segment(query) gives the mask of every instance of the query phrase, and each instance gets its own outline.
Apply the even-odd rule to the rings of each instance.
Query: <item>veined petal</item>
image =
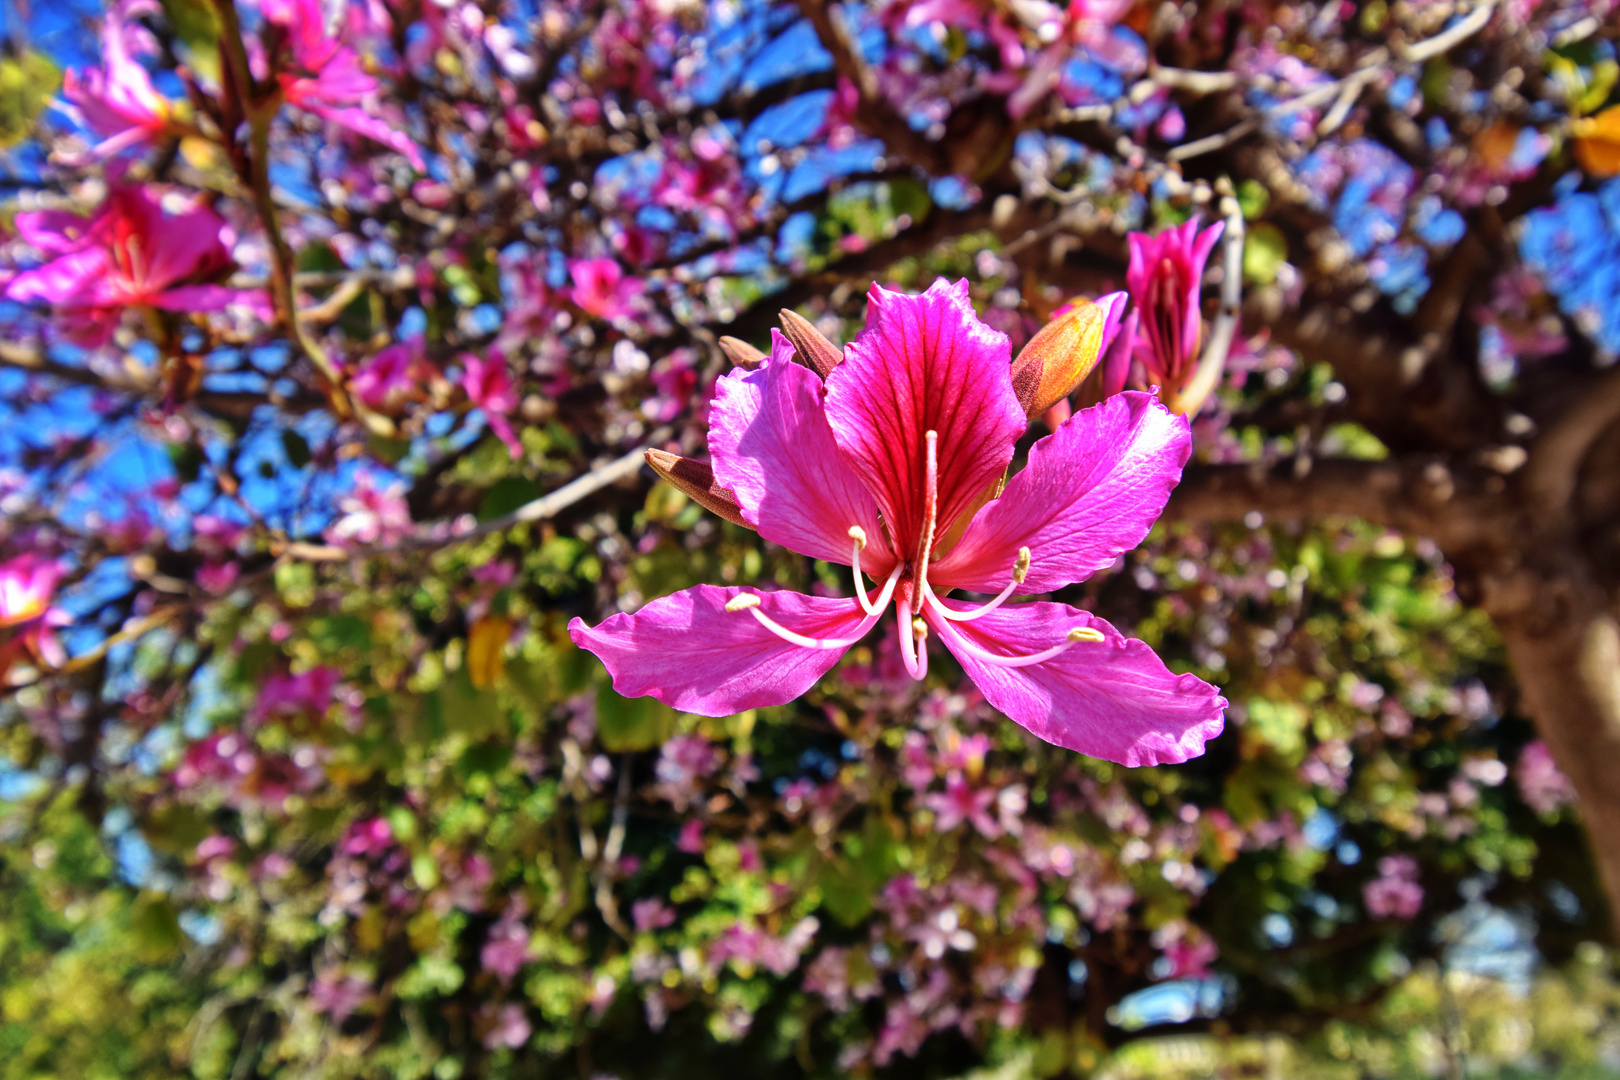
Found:
[[[970,304],[966,280],[953,285],[941,279],[920,297],[893,292],[874,284],[870,290],[867,327],[845,350],[845,359],[827,379],[826,413],[835,437],[876,497],[901,559],[917,556],[925,518],[925,432],[938,432],[938,534],[945,534],[953,520],[1004,471],[1028,422],[1012,388],[1009,339],[980,322]]]
[[[771,357],[752,371],[734,370],[718,380],[709,436],[715,479],[734,493],[744,518],[766,539],[802,554],[845,565],[851,563],[851,526],[862,528],[869,543],[862,567],[881,578],[894,563],[885,543],[875,500],[836,442],[824,411],[822,381],[813,371],[792,361],[793,347],[779,331],[773,330]]]
[[[1028,547],[1033,558],[1020,594],[1046,593],[1090,576],[1142,542],[1163,509],[1191,453],[1191,437],[1187,419],[1173,414],[1152,395],[1131,391],[1118,394],[1076,414],[1031,449],[1027,465],[1010,480],[1001,496],[978,513],[957,545],[929,573],[937,588],[997,593],[1009,582],[1020,547]]]
[[[941,636],[978,688],[992,705],[1041,739],[1078,752],[1133,767],[1180,763],[1203,753],[1206,741],[1221,733],[1226,701],[1215,687],[1190,674],[1174,675],[1145,642],[1126,638],[1106,621],[1067,605],[1041,602],[999,608],[972,622],[954,624],[948,628],[989,653],[1005,656],[1027,655],[1049,648],[1073,628],[1089,628],[1104,634],[1104,642],[1083,641],[1048,661],[1017,669],[990,664],[955,646],[948,633]],[[945,601],[953,609],[967,606]]]
[[[789,642],[764,627],[747,611],[726,612],[726,603],[743,593],[757,596],[761,613],[806,636],[836,638],[852,635],[865,617],[855,599],[823,598],[785,591],[765,593],[748,588],[701,585],[653,601],[633,614],[615,614],[593,629],[576,617],[568,626],[574,643],[598,656],[611,673],[614,690],[625,697],[651,696],[676,709],[708,716],[725,716],[749,709],[783,704],[805,692],[835,665],[846,649],[810,649]]]

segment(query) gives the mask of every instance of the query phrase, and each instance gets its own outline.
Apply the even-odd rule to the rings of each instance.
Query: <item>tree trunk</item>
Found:
[[[1603,593],[1594,581],[1563,579],[1548,584],[1552,593],[1522,611],[1496,618],[1528,711],[1557,763],[1575,788],[1593,859],[1609,903],[1606,923],[1614,941],[1620,941],[1620,788],[1620,618],[1602,602]]]

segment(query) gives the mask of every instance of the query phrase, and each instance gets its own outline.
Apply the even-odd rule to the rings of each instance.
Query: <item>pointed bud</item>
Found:
[[[765,354],[746,342],[732,336],[723,336],[718,339],[717,344],[722,353],[733,365],[748,368],[757,367],[765,358]]]
[[[716,484],[712,468],[706,463],[657,449],[650,449],[645,452],[646,463],[663,479],[705,508],[731,522],[749,528],[753,528],[741,515],[739,504],[732,490]]]
[[[1125,293],[1113,293],[1095,302],[1083,299],[1070,302],[1025,345],[1011,366],[1015,391],[1029,418],[1039,417],[1072,392],[1094,367],[1116,330],[1125,304]]]
[[[813,324],[793,311],[784,309],[779,314],[784,334],[795,348],[796,358],[805,363],[819,373],[824,381],[842,360],[842,350],[818,331]]]

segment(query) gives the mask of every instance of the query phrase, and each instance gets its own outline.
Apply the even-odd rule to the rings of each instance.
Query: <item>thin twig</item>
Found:
[[[1242,278],[1245,226],[1240,206],[1229,190],[1221,199],[1220,206],[1225,219],[1220,307],[1212,326],[1193,378],[1167,402],[1173,410],[1190,416],[1196,413],[1219,381],[1237,331],[1242,298]]]
[[[646,444],[584,474],[555,491],[531,501],[509,513],[486,521],[464,532],[446,536],[448,522],[425,527],[397,543],[358,547],[348,547],[297,542],[287,544],[279,553],[283,559],[314,562],[343,560],[395,554],[407,551],[449,547],[507,530],[517,525],[548,519],[599,490],[635,473],[644,463],[646,451],[668,440],[674,430],[666,426],[653,431]]]
[[[1395,46],[1402,59],[1412,63],[1420,63],[1444,53],[1480,31],[1487,25],[1495,7],[1495,0],[1483,0],[1469,14],[1447,30],[1411,46]]]

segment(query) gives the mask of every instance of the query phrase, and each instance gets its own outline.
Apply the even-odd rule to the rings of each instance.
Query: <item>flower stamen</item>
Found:
[[[850,527],[848,534],[853,541],[852,564],[856,597],[866,615],[875,615],[880,609],[870,601],[861,568],[861,554],[867,542],[867,536],[859,525]]]
[[[933,612],[946,619],[957,622],[972,621],[1002,605],[1026,579],[1031,563],[1031,555],[1029,547],[1021,547],[1013,570],[1012,579],[1000,594],[980,607],[964,611],[953,610],[944,606],[930,587],[926,587],[926,597]]]
[[[936,431],[930,430],[925,433],[925,494],[923,530],[915,564],[916,570],[917,594],[921,605],[921,597],[927,593],[927,568],[931,557],[937,525],[938,505],[938,435]]]
[[[914,617],[910,598],[900,599],[897,609],[899,636],[902,662],[907,674],[918,682],[926,678],[928,667],[926,636],[920,641],[916,638],[916,624],[923,620]]]
[[[1089,627],[1076,627],[1069,630],[1063,643],[1034,654],[1023,656],[1005,656],[991,653],[975,644],[947,621],[935,625],[941,636],[953,650],[966,653],[987,664],[1007,668],[1021,668],[1045,662],[1067,651],[1080,642],[1100,643],[1106,639],[1101,632]]]
[[[870,631],[889,602],[902,573],[902,567],[897,566],[887,580],[876,601],[867,610],[866,616],[848,638],[818,638],[804,635],[783,626],[760,610],[760,596],[750,593],[740,594],[725,603],[725,611],[733,613],[748,611],[764,627],[784,640],[801,647],[815,649],[846,649],[855,644]]]

